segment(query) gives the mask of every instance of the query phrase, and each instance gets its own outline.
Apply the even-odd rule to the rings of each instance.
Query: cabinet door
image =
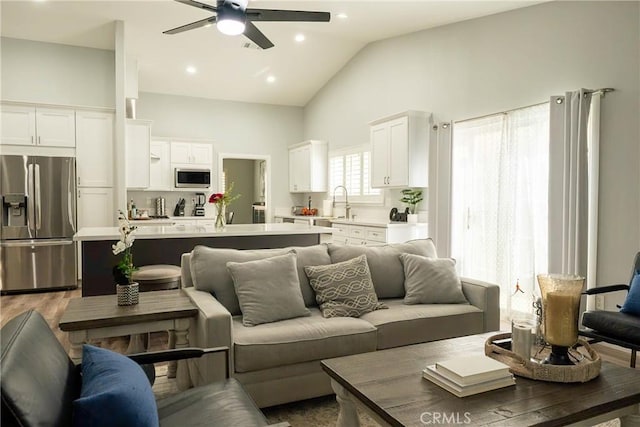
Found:
[[[126,154],[125,158],[126,166],[126,184],[127,188],[148,188],[150,184],[150,143],[151,123],[139,121],[128,121],[126,127]]]
[[[76,147],[75,122],[75,110],[40,108],[39,106],[36,110],[36,129],[37,145],[43,146],[62,147]]]
[[[13,106],[3,105],[0,119],[2,124],[1,129],[1,143],[11,145],[35,145],[36,141],[35,136],[35,107]]]
[[[309,192],[311,187],[311,146],[305,146],[289,150],[290,178],[290,192]]]
[[[192,143],[190,149],[191,163],[192,163],[204,166],[206,165],[207,168],[211,168],[212,164],[213,152],[213,148],[211,144],[197,143]]]
[[[180,142],[171,142],[171,163],[190,164],[191,162],[191,150],[190,143]]]
[[[409,141],[408,130],[408,117],[403,117],[389,122],[389,170],[387,184],[395,187],[408,185],[409,178],[408,171],[409,167],[408,148]]]
[[[78,112],[76,131],[77,140],[76,153],[76,162],[78,186],[83,187],[113,187],[113,114],[96,112]]]
[[[152,141],[150,144],[150,178],[149,189],[170,191],[172,184],[172,175],[170,159],[170,144],[166,141]]]
[[[78,228],[89,227],[110,227],[115,225],[117,215],[114,208],[113,191],[111,188],[79,188],[77,192],[78,220]]]
[[[375,188],[387,186],[388,168],[388,150],[389,152],[388,137],[389,131],[387,123],[382,123],[371,127],[370,135],[372,152],[371,157],[371,186]]]

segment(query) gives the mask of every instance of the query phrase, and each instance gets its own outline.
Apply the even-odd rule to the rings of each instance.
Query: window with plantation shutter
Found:
[[[329,180],[331,195],[337,186],[342,185],[347,188],[350,203],[384,203],[383,195],[381,189],[372,189],[370,186],[370,146],[360,146],[331,152],[329,156]]]

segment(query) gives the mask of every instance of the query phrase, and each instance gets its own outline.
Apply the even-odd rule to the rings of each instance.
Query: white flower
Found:
[[[132,232],[124,236],[124,244],[127,248],[132,246],[134,242],[135,238],[136,237],[132,234],[134,233]],[[122,242],[122,241],[123,240],[119,241]]]
[[[125,243],[121,240],[116,243],[117,244],[112,245],[112,250],[114,255],[116,255],[124,251],[127,247]]]

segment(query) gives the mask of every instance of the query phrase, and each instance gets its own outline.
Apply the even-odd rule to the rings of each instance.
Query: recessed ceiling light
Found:
[[[348,18],[348,15],[345,13],[341,13],[337,14],[337,16],[339,19],[344,19]]]
[[[266,81],[269,83],[274,83],[276,81],[276,77],[272,75],[268,75],[270,76],[267,76]]]
[[[194,66],[189,66],[186,68],[186,72],[189,74],[196,74],[197,70]]]
[[[294,38],[296,42],[303,42],[305,39],[306,38],[304,34],[298,33],[300,34],[296,34]]]

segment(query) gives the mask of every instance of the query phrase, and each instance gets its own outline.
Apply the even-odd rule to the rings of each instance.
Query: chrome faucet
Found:
[[[342,185],[337,185],[333,190],[333,208],[337,207],[336,206],[336,193],[335,195],[336,190],[340,188],[344,189],[345,197],[345,216],[346,220],[351,218],[350,210],[351,212],[351,207],[348,200],[348,191],[346,187]]]

